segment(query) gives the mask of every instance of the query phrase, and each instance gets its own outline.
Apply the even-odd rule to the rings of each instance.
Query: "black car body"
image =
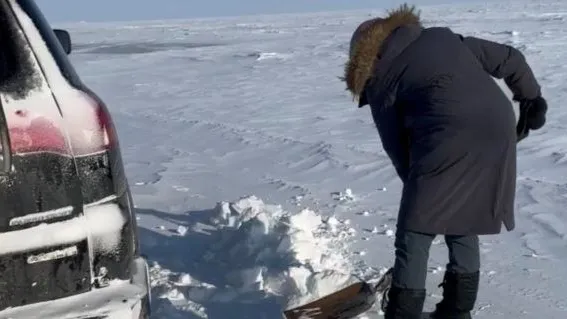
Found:
[[[62,30],[52,30],[33,0],[0,0],[0,206],[0,318],[114,318],[118,312],[120,318],[145,318],[149,316],[150,291],[147,262],[140,256],[136,222],[131,195],[125,174],[116,132],[109,112],[102,100],[82,83],[67,57],[71,50],[70,34]]]

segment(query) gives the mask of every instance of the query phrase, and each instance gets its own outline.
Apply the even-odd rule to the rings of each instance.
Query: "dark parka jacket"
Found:
[[[540,95],[540,87],[521,53],[512,47],[473,37],[464,37],[444,27],[422,28],[417,15],[412,8],[403,7],[390,13],[387,18],[368,21],[355,32],[351,45],[351,54],[344,71],[347,87],[359,100],[359,106],[369,105],[384,148],[403,182],[403,188],[398,220],[398,228],[424,233],[462,235],[500,233],[502,223],[510,231],[515,227],[514,210],[516,179],[516,121],[512,104],[492,77],[505,80],[517,100],[534,98]]]

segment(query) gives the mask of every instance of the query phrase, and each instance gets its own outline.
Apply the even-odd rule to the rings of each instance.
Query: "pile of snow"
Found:
[[[270,299],[278,311],[306,303],[339,289],[358,280],[353,274],[353,263],[346,250],[345,240],[354,234],[348,223],[334,218],[323,218],[312,210],[304,209],[294,215],[277,206],[268,205],[252,195],[232,203],[224,202],[217,204],[208,223],[211,236],[219,236],[206,248],[201,261],[194,261],[210,268],[215,268],[215,283],[198,280],[190,273],[175,273],[155,263],[151,269],[154,289],[158,294],[157,298],[168,299],[175,308],[193,312],[198,317],[207,318],[207,305],[223,303],[231,303],[266,304]],[[184,228],[181,234],[192,231]]]

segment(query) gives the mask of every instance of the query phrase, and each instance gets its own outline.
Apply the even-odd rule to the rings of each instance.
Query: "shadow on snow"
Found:
[[[242,232],[235,233],[235,229],[226,227],[219,230],[211,225],[210,219],[216,213],[212,210],[192,211],[182,214],[174,214],[148,209],[136,209],[139,216],[152,216],[164,221],[187,227],[188,231],[185,236],[161,234],[150,229],[139,227],[142,254],[146,255],[151,266],[155,261],[164,269],[169,270],[175,274],[167,280],[174,283],[180,275],[189,274],[191,279],[213,285],[214,293],[217,298],[212,299],[192,300],[206,308],[207,319],[242,319],[246,318],[263,319],[281,318],[281,306],[277,296],[266,293],[258,288],[250,289],[245,292],[236,292],[241,282],[239,271],[259,266],[272,271],[281,271],[282,267],[288,267],[296,262],[294,256],[284,255],[269,258],[260,262],[246,256],[245,252],[231,243],[246,239],[239,237]],[[152,292],[154,318],[166,318],[170,319],[183,318],[200,318],[174,306],[169,299],[159,297],[172,287],[157,285]],[[265,238],[254,238],[269,248],[269,242],[278,240],[265,235]],[[176,288],[186,296],[191,286],[176,286]],[[220,296],[225,296],[227,301],[222,301]],[[170,234],[177,231],[174,229],[169,229]],[[211,259],[206,257],[212,252]]]

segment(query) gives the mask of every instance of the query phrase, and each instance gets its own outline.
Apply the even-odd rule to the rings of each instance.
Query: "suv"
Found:
[[[148,265],[140,253],[136,222],[131,195],[124,170],[116,132],[105,104],[82,83],[67,57],[71,50],[70,34],[63,30],[52,30],[33,0],[0,0],[0,294],[0,318],[149,318],[150,295]]]

